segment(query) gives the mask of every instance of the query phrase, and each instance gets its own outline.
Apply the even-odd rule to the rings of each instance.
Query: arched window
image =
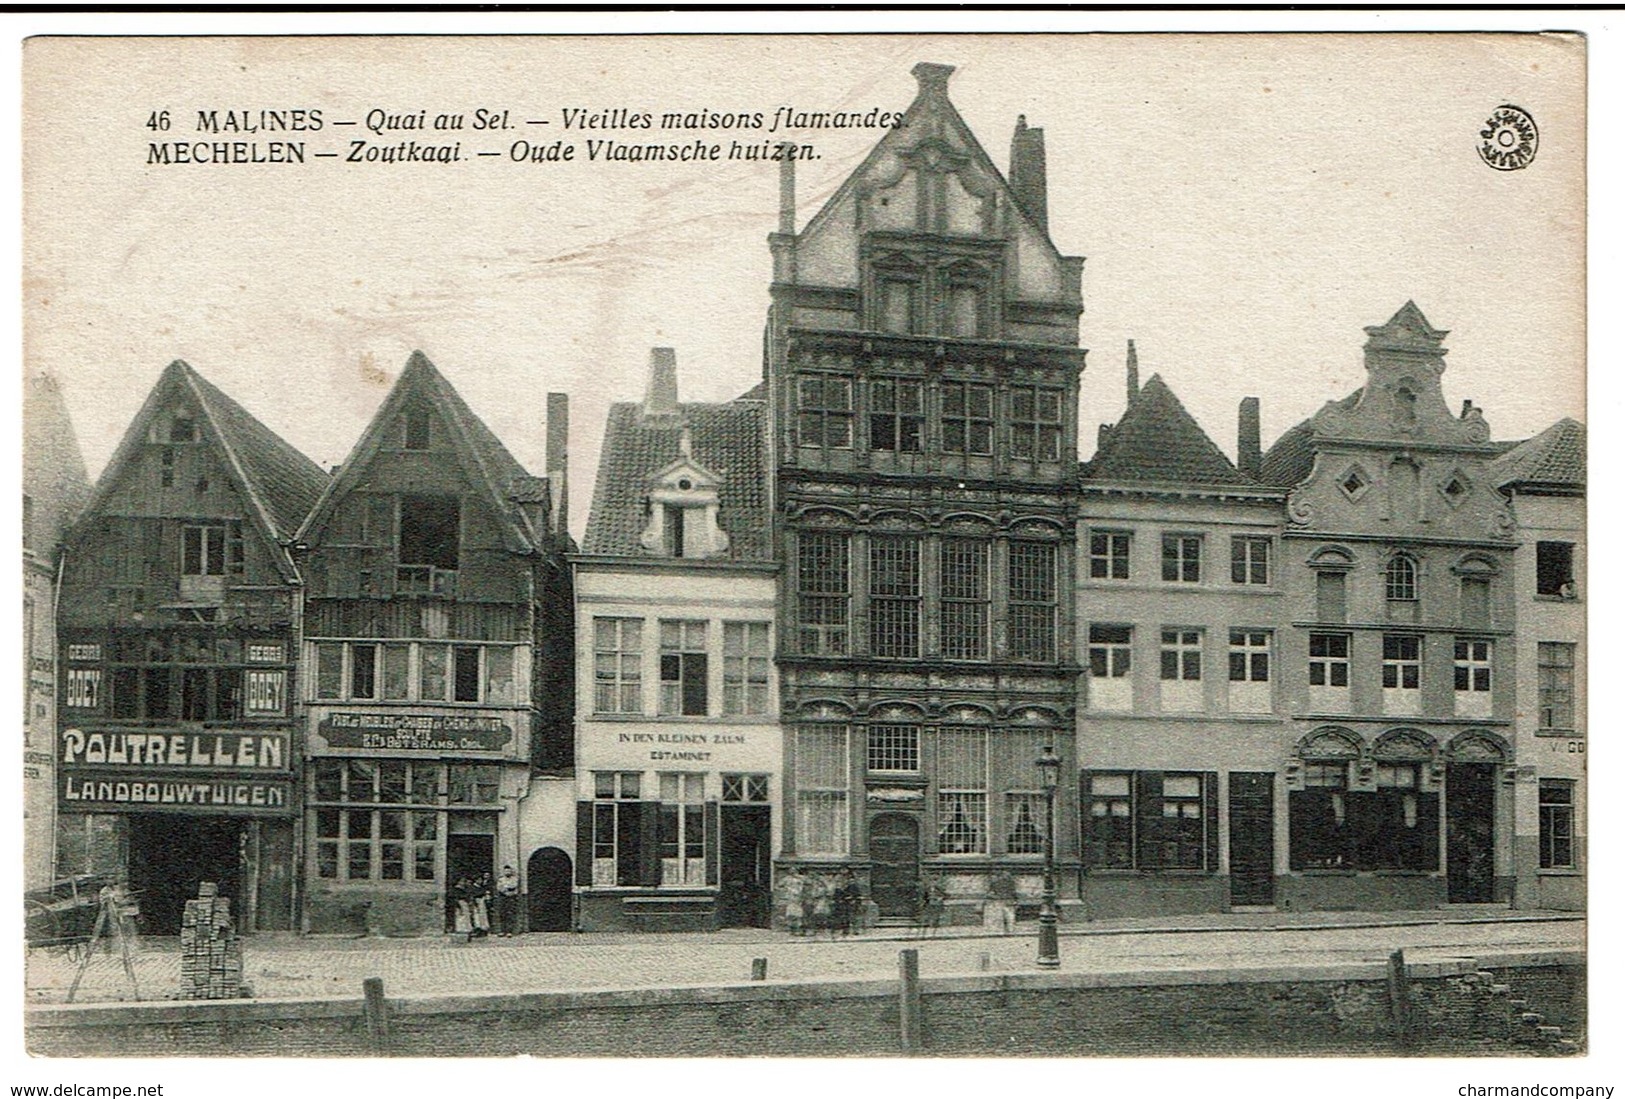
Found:
[[[1386,599],[1391,602],[1414,602],[1418,599],[1417,570],[1416,562],[1408,556],[1401,554],[1392,558],[1386,567],[1385,584]]]

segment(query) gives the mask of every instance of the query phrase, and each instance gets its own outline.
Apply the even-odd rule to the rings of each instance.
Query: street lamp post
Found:
[[[1039,758],[1035,761],[1046,796],[1046,811],[1047,815],[1044,850],[1045,855],[1042,903],[1040,911],[1037,966],[1044,968],[1059,968],[1057,893],[1055,866],[1055,801],[1062,761],[1055,753],[1052,745],[1047,744]]]

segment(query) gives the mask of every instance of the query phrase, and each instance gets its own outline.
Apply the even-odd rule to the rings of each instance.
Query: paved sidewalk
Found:
[[[775,931],[748,929],[703,933],[548,933],[458,943],[448,938],[372,939],[263,935],[244,938],[245,975],[257,999],[357,998],[364,977],[383,977],[388,995],[521,992],[727,984],[748,980],[752,958],[767,957],[769,980],[846,979],[895,975],[899,948],[919,947],[922,975],[1034,970],[1035,926],[1024,922],[1012,936],[992,935],[979,928],[946,928],[922,941],[908,928],[879,928],[849,939],[797,938]],[[1240,913],[1094,921],[1062,927],[1063,969],[1075,971],[1259,967],[1349,961],[1379,961],[1401,946],[1413,960],[1523,951],[1584,949],[1585,917],[1578,913],[1514,912],[1498,908],[1392,912]],[[146,939],[133,960],[144,1000],[163,1000],[179,985],[179,951],[176,939]],[[31,1003],[62,1003],[79,963],[59,953],[35,949],[27,958],[27,1000]],[[117,954],[97,954],[87,969],[75,1002],[134,1000]]]

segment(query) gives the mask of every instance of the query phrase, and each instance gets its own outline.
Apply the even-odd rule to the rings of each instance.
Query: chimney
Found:
[[[642,411],[644,418],[675,417],[678,412],[678,398],[675,349],[668,347],[654,347],[650,353],[648,381]]]
[[[1110,434],[1113,425],[1101,423],[1097,427],[1097,453],[1103,449]]]
[[[1239,471],[1250,478],[1257,479],[1261,471],[1260,402],[1258,397],[1246,397],[1239,403],[1238,422],[1237,465]]]
[[[1009,182],[1016,199],[1021,208],[1047,233],[1047,176],[1043,128],[1029,128],[1024,115],[1019,115],[1011,143]]]
[[[780,189],[779,218],[778,233],[794,236],[796,229],[795,186],[795,163],[793,155],[794,148],[792,143],[786,142],[780,145],[781,156],[779,177]]]
[[[954,66],[943,64],[919,62],[911,70],[911,74],[917,79],[919,98],[946,98],[948,78],[955,70]]]
[[[568,465],[569,399],[566,393],[549,392],[546,401],[546,462],[545,475],[549,481],[552,510],[550,526],[555,536],[566,537],[568,524]]]
[[[1127,344],[1126,371],[1127,400],[1131,405],[1139,390],[1139,374],[1136,348],[1134,342],[1131,338]]]
[[[1472,399],[1465,399],[1462,404],[1461,418],[1466,419],[1470,411],[1472,411],[1474,406]]]

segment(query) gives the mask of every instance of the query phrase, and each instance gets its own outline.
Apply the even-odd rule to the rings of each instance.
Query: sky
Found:
[[[903,110],[914,98],[917,60],[955,64],[949,96],[1002,170],[1017,114],[1046,131],[1051,234],[1062,253],[1085,256],[1081,458],[1123,409],[1125,341],[1136,339],[1142,378],[1160,372],[1222,448],[1234,455],[1237,402],[1262,397],[1264,443],[1362,382],[1362,327],[1383,322],[1410,298],[1449,336],[1445,396],[1482,406],[1498,438],[1526,438],[1564,415],[1584,419],[1584,50],[1576,38],[1490,35],[1317,36],[1080,35],[1076,36],[178,39],[33,38],[24,48],[25,368],[58,374],[94,477],[166,363],[181,357],[320,464],[341,463],[414,349],[423,349],[528,469],[542,472],[544,392],[571,394],[572,531],[581,534],[608,402],[640,398],[651,345],[675,346],[684,399],[727,400],[757,380],[778,192],[776,165],[756,161],[695,164],[514,163],[513,140],[652,139],[642,131],[566,131],[565,109],[646,111]],[[195,140],[198,111],[321,110],[320,133],[228,135],[240,140],[305,139],[306,165],[147,165],[152,140]],[[819,157],[799,166],[798,215],[804,225],[879,137],[877,129],[800,132]],[[1524,171],[1491,171],[1474,151],[1484,120],[1502,102],[1525,107],[1540,127],[1538,156]],[[451,165],[349,163],[352,141],[462,142],[470,159]],[[366,133],[368,115],[473,114],[508,110],[513,130]],[[716,132],[707,141],[760,141],[760,132]],[[167,109],[170,131],[147,126]]]

